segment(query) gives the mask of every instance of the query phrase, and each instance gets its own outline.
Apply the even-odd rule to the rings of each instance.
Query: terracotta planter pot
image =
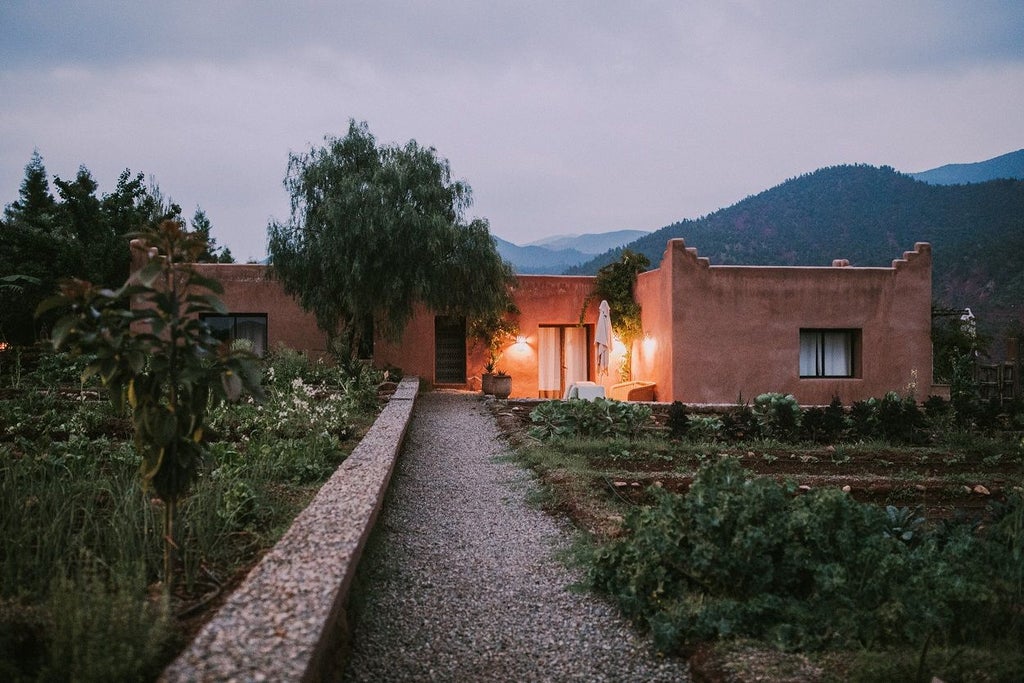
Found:
[[[481,390],[483,395],[493,395],[494,393],[493,385],[494,375],[493,373],[483,373],[481,377]]]
[[[497,375],[492,378],[493,395],[499,399],[507,399],[511,392],[512,383],[510,375]]]

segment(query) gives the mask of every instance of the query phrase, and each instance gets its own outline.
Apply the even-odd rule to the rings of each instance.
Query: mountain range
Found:
[[[829,265],[834,258],[848,258],[853,266],[886,266],[920,240],[933,244],[933,296],[938,306],[959,309],[971,306],[984,332],[1020,331],[1024,320],[1024,182],[1019,171],[1014,178],[973,182],[967,179],[986,176],[1024,161],[1024,150],[981,164],[959,165],[964,174],[957,176],[947,166],[941,177],[928,172],[917,175],[937,179],[926,182],[888,167],[853,165],[830,167],[800,176],[701,218],[671,224],[568,270],[570,274],[594,274],[601,266],[618,259],[623,248],[645,254],[657,268],[668,240],[679,236],[715,265]]]
[[[644,230],[620,230],[611,232],[576,235],[558,235],[520,246],[492,235],[498,251],[502,258],[511,263],[518,274],[560,274],[573,267],[588,261],[600,254],[630,242],[647,234]]]
[[[908,174],[914,178],[930,184],[947,185],[976,183],[999,179],[1024,179],[1024,149],[980,162],[970,163],[950,164],[923,172]]]

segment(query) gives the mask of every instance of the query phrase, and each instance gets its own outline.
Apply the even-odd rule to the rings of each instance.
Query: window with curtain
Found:
[[[584,325],[540,325],[538,332],[539,349],[538,368],[538,387],[540,397],[559,398],[564,394],[566,387],[578,381],[586,381],[589,377],[592,330],[592,326]]]
[[[239,340],[244,340],[250,342],[252,346],[251,350],[255,354],[261,356],[265,353],[267,345],[267,314],[230,314],[228,315],[206,315],[202,316],[203,321],[207,323],[215,337],[223,341],[232,342]]]
[[[858,371],[856,354],[858,353],[860,330],[810,329],[801,329],[800,335],[799,375],[804,378],[823,377],[856,377]]]

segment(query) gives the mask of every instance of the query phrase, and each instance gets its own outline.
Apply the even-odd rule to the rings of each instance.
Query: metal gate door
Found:
[[[435,384],[466,384],[466,323],[464,318],[456,318],[437,316],[435,320]]]

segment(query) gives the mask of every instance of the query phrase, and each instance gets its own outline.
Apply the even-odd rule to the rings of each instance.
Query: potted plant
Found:
[[[511,393],[512,382],[511,381],[511,376],[500,370],[493,374],[491,381],[494,396],[498,399],[507,399]]]
[[[494,395],[493,382],[495,366],[495,358],[489,358],[484,367],[485,371],[481,377],[481,390],[484,395]]]
[[[481,377],[481,390],[484,395],[490,395],[495,393],[493,389],[493,379],[499,374],[505,374],[495,372],[496,365],[501,356],[505,346],[513,340],[518,332],[518,324],[514,317],[518,312],[514,307],[510,307],[504,314],[496,314],[482,317],[473,321],[470,327],[470,334],[473,338],[475,343],[480,343],[486,346],[486,359]]]

